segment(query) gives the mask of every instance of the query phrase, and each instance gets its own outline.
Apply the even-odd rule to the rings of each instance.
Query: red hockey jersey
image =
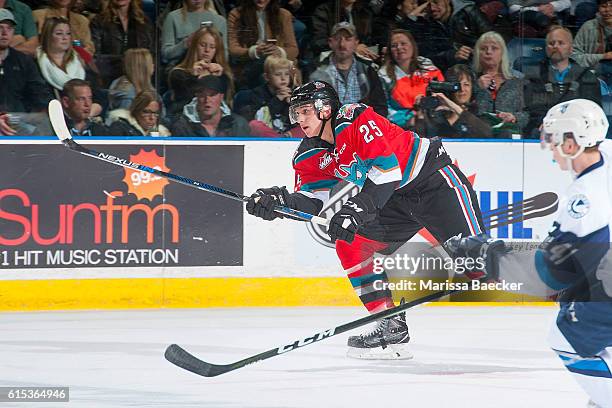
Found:
[[[329,193],[335,184],[342,179],[362,187],[368,177],[374,184],[397,183],[396,189],[406,186],[421,175],[424,167],[434,167],[433,172],[451,162],[440,142],[433,144],[430,139],[419,138],[413,131],[406,131],[374,112],[372,108],[363,104],[348,104],[342,106],[332,124],[335,138],[334,147],[318,138],[305,138],[294,154],[293,165],[295,172],[295,190],[325,202],[329,197]],[[436,148],[434,154],[429,154],[431,146]]]

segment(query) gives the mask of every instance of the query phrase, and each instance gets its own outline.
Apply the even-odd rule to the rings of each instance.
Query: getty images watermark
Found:
[[[455,258],[422,255],[416,257],[405,254],[396,254],[395,256],[385,257],[374,257],[373,262],[373,272],[379,274],[389,270],[404,271],[411,275],[416,275],[420,271],[453,271],[456,275],[461,275],[467,272],[484,271],[486,266],[484,258],[459,257]],[[482,290],[521,291],[523,283],[519,282],[509,282],[502,280],[491,282],[484,282],[477,280],[471,280],[467,282],[451,282],[447,280],[442,282],[431,279],[421,279],[416,282],[408,279],[401,279],[397,282],[386,282],[379,280],[372,283],[375,290],[445,290]]]

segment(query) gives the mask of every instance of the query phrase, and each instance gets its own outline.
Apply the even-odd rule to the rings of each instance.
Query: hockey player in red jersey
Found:
[[[336,92],[330,84],[322,81],[314,81],[297,88],[292,93],[289,112],[291,121],[299,124],[306,135],[294,154],[295,192],[291,193],[284,187],[259,188],[247,204],[247,212],[269,221],[281,216],[273,211],[274,205],[282,205],[315,214],[319,214],[333,187],[340,179],[359,185],[361,191],[348,200],[330,220],[328,232],[335,245],[338,257],[354,289],[369,312],[373,313],[394,307],[390,290],[386,289],[387,277],[385,273],[375,273],[373,267],[374,252],[389,256],[424,227],[441,243],[460,233],[474,235],[484,231],[476,195],[466,177],[452,162],[438,138],[424,139],[395,125],[364,104],[349,104],[341,106]],[[349,357],[377,359],[413,358],[406,346],[410,338],[404,313],[380,321],[371,332],[349,338]]]

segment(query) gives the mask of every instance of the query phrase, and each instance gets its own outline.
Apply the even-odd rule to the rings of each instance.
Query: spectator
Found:
[[[419,4],[414,0],[385,0],[385,5],[382,12],[375,25],[375,32],[382,38],[388,39],[388,31],[393,28],[404,29],[412,34],[423,56],[432,59],[437,66],[444,67],[457,62],[464,62],[470,58],[471,50],[478,36],[490,26],[486,16],[470,0],[466,1],[460,0],[451,2],[447,0],[426,1]],[[492,3],[501,3],[494,0]],[[388,21],[393,21],[389,26]],[[449,47],[450,43],[454,47]]]
[[[516,30],[516,34],[525,37],[541,37],[555,20],[558,23],[562,21],[562,12],[568,12],[572,4],[570,0],[508,0],[510,17],[514,23]]]
[[[226,88],[225,83],[217,76],[209,75],[198,79],[195,88],[195,97],[193,101],[184,107],[182,116],[173,124],[171,131],[174,136],[213,137],[240,136],[249,136],[249,126],[245,119],[238,115],[232,113],[222,105]]]
[[[478,110],[472,92],[474,84],[472,73],[467,65],[459,64],[450,68],[446,73],[447,81],[460,84],[460,90],[450,94],[450,97],[442,93],[432,93],[430,97],[435,98],[438,107],[423,109],[422,105],[418,109],[415,129],[419,135],[430,138],[436,136],[444,138],[492,138],[492,129],[487,123],[478,117]]]
[[[417,33],[424,33],[433,25],[424,17],[429,6],[428,0],[419,5],[416,0],[385,0],[383,8],[380,14],[374,18],[373,33],[376,42],[380,44],[387,44],[391,29],[395,28],[399,29],[403,29],[412,33],[421,50],[426,51],[419,42],[419,38],[415,38]]]
[[[42,76],[45,80],[50,91],[58,100],[65,83],[72,78],[83,79],[95,83],[96,73],[92,70],[81,60],[80,56],[75,50],[72,44],[71,27],[66,19],[59,17],[51,17],[45,21],[40,38],[41,44],[37,52],[37,63]],[[94,98],[95,102],[92,107],[92,116],[97,116],[101,114],[103,107],[107,105],[106,94],[94,86]]]
[[[360,58],[355,52],[358,45],[358,40],[355,26],[347,22],[340,22],[333,27],[329,41],[332,52],[325,58],[315,72],[311,74],[309,81],[320,80],[330,83],[337,90],[341,104],[364,103],[370,105],[379,114],[386,117],[388,112],[385,94],[379,77],[376,71],[377,66],[372,66],[371,61]]]
[[[290,123],[288,111],[289,107],[289,100],[293,88],[301,84],[296,75],[296,71],[291,61],[282,57],[268,56],[264,63],[264,77],[265,83],[253,89],[240,91],[236,96],[236,102],[233,110],[247,119],[253,136],[270,137],[289,136],[304,137],[300,127]]]
[[[261,76],[263,72],[263,63],[266,57],[270,55],[285,57],[293,61],[297,61],[298,49],[293,29],[291,12],[279,7],[279,0],[242,0],[241,6],[230,11],[228,18],[228,33],[229,51],[233,61],[232,66],[240,88],[253,88],[261,84]]]
[[[8,112],[22,114],[28,112],[39,112],[45,109],[52,97],[39,73],[34,60],[27,55],[11,47],[15,31],[16,21],[12,13],[6,9],[0,9],[0,134],[11,135],[22,132],[10,124],[16,125],[15,121],[10,121],[11,117]],[[26,122],[30,118],[25,118]]]
[[[424,33],[414,33],[423,47],[432,47],[436,49],[435,54],[429,54],[434,63],[442,69],[446,69],[450,66],[459,63],[467,63],[471,58],[474,45],[479,37],[492,29],[487,17],[469,0],[457,0],[451,3],[450,0],[430,0],[432,22],[434,26]],[[444,42],[446,38],[450,39],[450,48],[448,42]]]
[[[297,18],[296,14],[298,14],[302,9],[303,4],[301,0],[281,0],[280,6],[286,9],[291,12],[293,16],[292,20],[293,28],[296,39],[297,44],[299,49],[301,50],[304,43],[304,39],[306,32],[307,28],[304,22]]]
[[[608,77],[612,70],[612,0],[598,0],[598,9],[599,15],[594,19],[587,21],[579,30],[574,41],[573,47],[574,51],[572,56],[581,66],[594,68],[601,74]]]
[[[340,22],[345,21],[355,25],[358,36],[359,44],[356,52],[362,56],[374,60],[378,59],[378,53],[369,49],[368,46],[374,46],[372,29],[373,25],[373,13],[367,6],[367,0],[328,0],[326,3],[322,4],[315,9],[312,15],[312,50],[316,54],[329,50],[329,38],[335,25]]]
[[[561,26],[552,26],[546,37],[546,51],[547,59],[535,66],[529,66],[524,71],[525,76],[524,93],[526,105],[525,109],[529,114],[529,121],[526,128],[526,137],[538,138],[537,130],[548,109],[561,102],[578,98],[589,99],[601,105],[601,94],[599,82],[594,73],[587,68],[582,67],[570,58],[572,51],[572,35],[569,30]]]
[[[153,41],[153,29],[151,24],[144,14],[140,0],[108,0],[101,13],[95,16],[91,22],[91,30],[96,52],[95,60],[101,74],[102,80],[105,87],[114,79],[121,75],[123,55],[128,48],[145,48],[153,52],[155,48]]]
[[[86,79],[85,66],[72,46],[71,28],[68,21],[62,17],[53,17],[46,20],[40,36],[41,44],[37,51],[37,62],[42,76],[50,87],[51,91],[56,93],[56,98],[59,98],[59,94],[63,89],[66,82],[73,78]]]
[[[23,53],[35,56],[38,45],[38,37],[35,23],[33,17],[31,8],[27,5],[18,0],[0,0],[0,9],[4,8],[12,13],[15,23],[14,32],[10,46],[12,48]]]
[[[109,109],[128,109],[137,94],[144,91],[154,91],[154,87],[151,81],[154,73],[154,67],[153,58],[149,50],[142,48],[134,48],[126,51],[124,58],[123,65],[124,75],[114,80],[109,87]]]
[[[126,136],[169,136],[171,135],[168,129],[159,123],[162,107],[161,100],[156,92],[147,90],[137,94],[131,103],[129,109],[117,109],[109,113],[109,122],[111,123],[109,131],[111,135]]]
[[[171,115],[180,114],[184,106],[194,98],[194,86],[198,79],[207,75],[219,76],[225,83],[226,93],[226,101],[231,107],[231,99],[234,93],[234,84],[232,71],[228,64],[222,39],[220,33],[213,27],[203,27],[195,33],[184,59],[170,71],[168,80],[171,93],[171,103],[169,109]]]
[[[110,134],[108,128],[104,125],[99,117],[92,117],[93,96],[91,87],[88,81],[80,79],[72,79],[65,83],[62,93],[61,100],[68,128],[73,136],[106,136]]]
[[[218,14],[212,1],[210,0],[183,0],[182,7],[169,13],[164,21],[162,31],[162,43],[161,48],[162,60],[170,66],[176,65],[185,55],[197,31],[204,25],[211,25],[221,34],[226,50],[228,45],[227,24],[225,17]]]
[[[521,129],[527,124],[528,116],[524,109],[522,74],[511,69],[506,45],[504,39],[497,33],[492,31],[482,35],[476,43],[473,65],[473,69],[477,77],[475,93],[479,113],[487,115],[496,126],[494,130],[497,136],[510,138],[512,134],[520,134]]]
[[[389,114],[388,117],[390,121],[405,129],[410,127],[414,113],[415,103],[418,97],[426,94],[426,89],[431,80],[444,81],[442,73],[430,60],[418,55],[418,47],[412,35],[407,31],[395,28],[391,33],[385,56],[386,63],[379,71],[386,93]]]
[[[41,33],[46,19],[53,17],[60,17],[68,20],[71,30],[73,40],[80,41],[81,45],[91,58],[95,52],[95,48],[91,36],[89,20],[84,16],[76,13],[70,10],[74,0],[51,0],[48,7],[33,11],[33,16],[36,23],[39,35]]]

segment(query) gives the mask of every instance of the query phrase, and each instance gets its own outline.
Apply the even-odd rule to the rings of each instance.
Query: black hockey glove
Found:
[[[265,220],[273,220],[277,218],[283,218],[282,214],[279,214],[274,211],[274,206],[288,206],[288,202],[290,198],[290,194],[286,188],[274,186],[270,188],[262,188],[257,190],[256,193],[252,194],[246,205],[246,209],[248,213],[256,216]]]
[[[470,279],[488,279],[497,280],[499,276],[499,258],[508,251],[503,240],[494,239],[485,233],[464,237],[460,234],[449,239],[442,245],[453,259],[464,258],[463,267],[466,268],[464,274]]]
[[[341,208],[331,219],[328,229],[328,233],[333,243],[338,239],[351,243],[354,239],[355,233],[359,227],[369,221],[373,220],[376,216],[376,208],[373,201],[370,196],[361,192],[356,195],[347,201]]]

